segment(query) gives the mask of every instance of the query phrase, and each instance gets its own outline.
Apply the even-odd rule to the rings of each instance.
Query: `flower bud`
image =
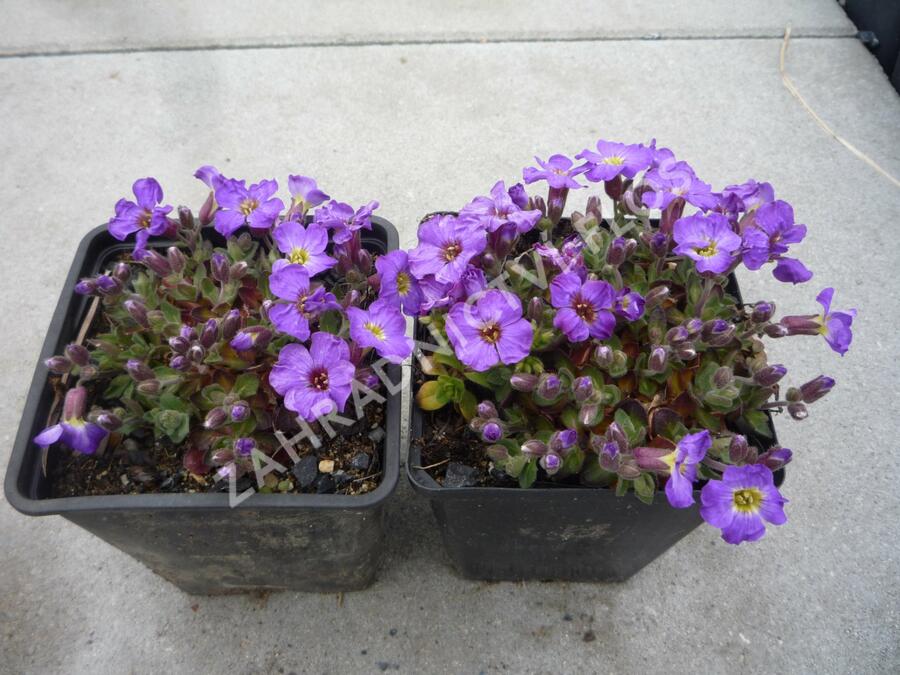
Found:
[[[361,248],[356,252],[355,261],[358,268],[366,274],[371,269],[372,263],[371,255],[365,248]]]
[[[485,419],[497,418],[498,416],[497,410],[494,404],[488,400],[478,403],[476,410],[478,416]]]
[[[791,417],[796,420],[802,420],[808,417],[808,411],[805,405],[801,402],[793,402],[788,404],[787,410]]]
[[[638,246],[638,241],[635,239],[629,238],[625,240],[625,253],[626,259],[630,258],[636,250]]]
[[[585,213],[588,216],[592,216],[599,224],[602,220],[602,209],[600,197],[594,195],[589,197],[586,204]]]
[[[532,200],[534,209],[538,210],[542,213],[542,217],[546,217],[547,213],[547,208],[545,200],[540,196],[533,196]]]
[[[577,442],[578,438],[578,432],[574,429],[566,429],[552,433],[548,444],[550,450],[562,455],[566,455]]]
[[[626,260],[626,245],[624,237],[616,237],[610,244],[607,250],[606,262],[613,267],[618,267]]]
[[[190,346],[190,342],[180,335],[178,336],[173,336],[167,340],[171,350],[177,354],[185,354],[188,350]]]
[[[503,437],[503,429],[497,422],[488,422],[482,429],[482,437],[484,441],[491,443],[495,443]]]
[[[548,449],[546,444],[536,439],[531,439],[522,444],[521,449],[522,453],[534,457],[540,457],[547,453]]]
[[[596,347],[593,354],[593,360],[600,368],[607,369],[612,365],[614,358],[614,353],[611,347],[601,344]]]
[[[760,386],[767,387],[773,386],[779,382],[785,375],[787,371],[786,367],[780,364],[776,364],[766,366],[757,371],[753,376],[753,381]]]
[[[498,445],[492,445],[487,448],[485,452],[490,459],[495,462],[502,462],[509,458],[509,452],[505,446],[497,444]]]
[[[256,444],[254,440],[250,438],[238,438],[234,444],[234,451],[238,457],[250,457],[256,448]]]
[[[207,225],[212,222],[214,212],[216,208],[216,204],[214,198],[214,194],[211,190],[199,212],[198,215],[201,225]]]
[[[726,366],[722,366],[716,370],[712,378],[712,382],[717,389],[721,389],[726,387],[732,383],[734,379],[734,375],[732,369]]]
[[[198,336],[196,331],[193,327],[186,325],[182,325],[179,334],[185,341],[192,342],[197,340]]]
[[[731,462],[735,464],[742,464],[746,462],[750,455],[750,446],[745,436],[736,433],[731,439],[728,450],[728,456]]]
[[[832,389],[835,384],[834,379],[823,375],[816,378],[800,386],[801,399],[805,404],[810,404],[818,400],[827,394]]]
[[[226,256],[220,252],[216,252],[212,256],[210,260],[212,276],[217,281],[224,284],[228,282],[230,274],[230,270]]]
[[[172,269],[167,259],[160,255],[156,251],[146,250],[139,260],[144,264],[152,271],[159,276],[164,277],[172,273]]]
[[[206,416],[203,425],[206,429],[215,429],[225,424],[228,420],[228,416],[225,410],[219,406],[210,410]]]
[[[677,346],[674,351],[675,354],[681,361],[686,362],[691,361],[697,357],[697,353],[692,343],[685,343]]]
[[[763,329],[765,334],[770,337],[775,338],[779,338],[784,337],[789,335],[788,329],[784,326],[780,324],[768,324]]]
[[[770,320],[774,314],[775,310],[775,306],[774,303],[766,302],[759,302],[754,305],[751,315],[751,320],[755,323],[763,323]]]
[[[54,374],[61,375],[68,373],[72,369],[73,364],[69,359],[64,356],[54,356],[44,361],[47,368]]]
[[[222,321],[222,325],[221,326],[223,339],[230,340],[234,337],[240,328],[241,318],[240,311],[236,309],[231,309],[226,315]]]
[[[206,351],[200,344],[195,344],[190,347],[186,356],[191,362],[198,363],[202,362],[206,355]]]
[[[775,447],[769,450],[759,456],[756,463],[765,465],[769,469],[774,472],[782,468],[792,460],[792,451],[786,448]]]
[[[802,316],[789,316],[785,317],[779,322],[787,331],[787,335],[817,335],[821,333],[822,325],[820,318],[816,315],[804,315]]]
[[[683,343],[690,339],[690,335],[687,329],[683,326],[675,326],[667,331],[665,338],[665,342],[670,345],[676,345],[680,343]]]
[[[627,437],[617,422],[612,422],[605,433],[606,438],[611,442],[614,442],[621,449],[625,449],[629,448],[629,445]]]
[[[529,393],[533,391],[537,385],[538,381],[538,376],[532,374],[522,373],[514,373],[510,379],[510,385],[512,389],[521,392]]]
[[[87,394],[87,390],[81,386],[76,386],[67,391],[64,399],[62,420],[79,419],[83,419],[86,410]]]
[[[582,403],[593,396],[594,390],[593,380],[587,376],[577,377],[574,382],[573,389],[574,393],[574,397],[577,402]]]
[[[218,323],[216,319],[210,318],[205,324],[200,334],[199,339],[200,345],[206,349],[208,349],[214,345],[218,338]]]
[[[557,375],[550,373],[543,373],[539,378],[536,391],[537,396],[546,400],[552,400],[558,397],[561,391],[562,383]]]
[[[98,415],[97,422],[100,426],[109,431],[115,431],[122,426],[122,420],[116,415],[108,411],[104,411]]]
[[[255,348],[262,350],[268,345],[272,338],[272,332],[261,326],[253,326],[238,332],[230,343],[231,347],[239,351],[244,351]]]
[[[167,261],[171,269],[175,273],[181,273],[185,267],[186,261],[185,257],[178,247],[172,246],[167,249]]]
[[[79,374],[79,381],[87,381],[96,378],[99,374],[99,368],[92,364],[88,364],[80,367]]]
[[[160,382],[156,379],[150,379],[139,382],[136,386],[136,390],[140,393],[146,395],[155,395],[159,393],[161,387]]]
[[[542,319],[545,308],[546,305],[541,297],[535,295],[529,302],[527,312],[527,318],[534,321],[539,321]]]
[[[86,278],[81,280],[75,285],[74,290],[77,294],[84,295],[92,295],[98,291],[97,285],[95,279]]]
[[[86,366],[90,361],[90,352],[83,346],[76,343],[70,343],[65,349],[65,354],[75,365],[82,366]]]
[[[172,369],[182,371],[188,370],[190,367],[190,362],[185,355],[175,355],[169,360],[169,365]]]
[[[242,400],[233,404],[231,408],[230,415],[232,421],[241,422],[247,419],[250,412],[250,408],[248,403]]]
[[[598,403],[587,403],[582,405],[578,412],[578,420],[581,425],[587,427],[591,427],[597,424],[602,420],[603,414],[603,409]]]
[[[109,297],[121,294],[124,289],[124,284],[120,279],[106,275],[101,275],[96,278],[95,284],[97,292],[104,296]]]
[[[177,210],[178,218],[180,226],[186,229],[194,229],[194,218],[191,209],[185,206],[179,206]]]
[[[112,276],[119,280],[124,284],[131,278],[131,267],[127,263],[119,261],[113,268]]]
[[[154,372],[144,363],[137,359],[129,359],[126,363],[125,367],[126,371],[135,381],[139,382],[153,379],[155,376]]]
[[[149,321],[146,307],[142,301],[133,299],[129,299],[123,303],[126,310],[135,322],[145,328],[149,327]]]
[[[352,306],[357,306],[360,299],[360,293],[355,289],[351,289],[344,297],[341,302],[343,308],[346,309]]]
[[[477,416],[468,421],[468,428],[475,433],[480,435],[484,427],[487,423],[486,419]]]
[[[241,279],[247,274],[249,267],[245,261],[240,261],[233,264],[229,269],[228,276],[231,281],[236,281]]]
[[[551,452],[544,455],[539,459],[540,466],[544,469],[548,476],[554,475],[559,471],[562,466],[563,462],[562,458],[557,454]]]
[[[661,346],[652,347],[648,361],[648,368],[651,372],[658,373],[663,373],[666,369],[668,362],[668,354],[665,348]]]
[[[645,309],[648,310],[660,305],[667,300],[670,294],[669,286],[661,285],[653,288],[645,295]]]

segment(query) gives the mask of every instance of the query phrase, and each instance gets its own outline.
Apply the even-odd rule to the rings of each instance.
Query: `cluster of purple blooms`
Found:
[[[495,371],[508,378],[511,385],[467,415],[495,464],[527,486],[535,480],[527,465],[536,463],[548,479],[562,475],[573,452],[579,454],[570,473],[582,470],[584,453],[595,453],[595,464],[617,476],[620,483],[651,473],[665,481],[664,493],[674,508],[694,505],[695,482],[706,480],[701,492],[701,513],[731,544],[759,539],[765,532],[764,522],[784,523],[783,499],[775,486],[773,472],[791,460],[791,450],[777,447],[759,455],[742,435],[723,429],[683,430],[669,448],[632,446],[624,440],[618,422],[604,422],[601,383],[589,376],[565,377],[551,367],[561,354],[573,361],[589,354],[591,363],[617,378],[630,374],[648,379],[656,392],[673,372],[695,366],[704,353],[731,347],[751,363],[750,343],[764,336],[821,335],[833,350],[844,355],[850,344],[854,310],[833,311],[833,288],[819,293],[822,313],[773,319],[774,304],[758,302],[741,326],[727,316],[741,313],[734,305],[721,317],[703,310],[713,296],[723,298],[726,278],[740,266],[753,271],[771,264],[775,279],[797,285],[809,281],[813,274],[790,252],[806,235],[806,226],[795,223],[792,206],[776,198],[771,185],[752,180],[716,192],[667,148],[601,141],[572,158],[556,154],[523,171],[524,184],[547,183],[547,197],[529,196],[523,184],[496,183],[487,196],[476,197],[456,214],[433,215],[420,224],[416,247],[380,268],[382,287],[402,297],[401,309],[445,335],[461,367],[437,372],[482,384],[502,382],[476,375]],[[723,406],[718,394],[733,395],[737,411],[741,389],[770,398],[787,369],[755,361],[747,374],[719,367],[710,401]],[[825,375],[787,393],[785,400],[754,403],[762,410],[786,407],[796,420],[806,416],[805,405],[827,393],[835,382]],[[589,198],[586,213],[562,219],[569,192],[587,187],[582,181],[602,184],[613,205],[612,216],[604,222],[598,197]],[[669,286],[696,283],[701,292],[682,324],[660,329],[656,325],[678,301]],[[566,224],[589,223],[606,231],[635,222],[635,234],[608,235],[599,253],[591,248],[591,236]],[[513,271],[525,259],[535,259],[546,274],[545,282],[523,284]],[[556,430],[550,437],[524,422],[536,407]],[[435,387],[419,392],[419,404],[432,411],[444,403]],[[621,344],[644,335],[640,360],[623,353]],[[567,401],[577,413],[577,424],[561,410]],[[731,440],[731,452],[709,451]],[[463,397],[452,398],[466,415]],[[657,213],[658,225],[649,224],[649,215]],[[525,400],[525,414],[513,412]],[[644,270],[637,277],[626,270]]]

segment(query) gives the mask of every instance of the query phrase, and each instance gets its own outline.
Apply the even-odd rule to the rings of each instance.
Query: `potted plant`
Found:
[[[733,271],[740,266],[756,271],[771,263],[778,281],[806,283],[812,275],[788,250],[806,235],[788,203],[776,199],[770,184],[751,181],[715,192],[668,149],[601,141],[572,159],[558,154],[523,171],[525,184],[547,184],[548,196],[529,196],[521,183],[508,188],[502,181],[455,213],[432,214],[419,225],[418,245],[407,254],[413,300],[406,309],[418,317],[417,335],[423,348],[417,369],[408,475],[415,489],[431,501],[451,560],[464,576],[481,579],[625,580],[705,520],[733,544],[762,538],[766,524],[785,523],[784,498],[778,489],[792,452],[778,445],[770,415],[784,410],[796,420],[807,416],[806,406],[830,391],[835,381],[823,375],[798,387],[782,387],[786,367],[768,362],[763,339],[819,334],[842,355],[850,344],[854,312],[832,309],[832,288],[819,293],[822,313],[777,318],[774,302],[743,303]],[[607,199],[591,193],[583,211],[562,217],[570,191],[601,183]]]
[[[162,188],[152,177],[135,182],[133,199],[121,199],[109,224],[88,234],[78,249],[43,348],[8,469],[5,487],[9,504],[27,515],[60,514],[133,556],[189,593],[214,593],[264,589],[339,591],[362,588],[373,581],[383,547],[384,505],[399,476],[399,363],[412,351],[398,299],[378,294],[368,279],[398,245],[393,225],[372,215],[377,201],[358,209],[330,199],[309,177],[290,176],[290,204],[276,197],[278,183],[268,179],[249,186],[205,166],[195,174],[211,188],[197,219],[189,209],[164,205]]]

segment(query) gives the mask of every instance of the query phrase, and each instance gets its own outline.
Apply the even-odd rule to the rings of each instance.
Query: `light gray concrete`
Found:
[[[826,136],[783,88],[777,70],[779,39],[535,44],[478,44],[165,53],[0,60],[0,231],[6,244],[0,386],[6,394],[0,412],[0,466],[4,466],[38,351],[74,246],[87,230],[105,219],[136,177],[155,173],[173,202],[200,203],[205,189],[189,175],[199,164],[213,162],[230,174],[254,179],[300,172],[316,176],[327,191],[355,204],[376,197],[409,244],[417,217],[429,210],[457,207],[501,178],[513,180],[534,154],[579,151],[599,136],[636,141],[657,136],[717,187],[751,177],[770,180],[811,230],[799,253],[817,275],[810,285],[786,288],[766,274],[741,275],[747,298],[776,298],[785,312],[814,312],[814,294],[827,284],[838,287],[837,306],[860,309],[854,347],[842,360],[817,339],[772,342],[772,353],[791,367],[797,383],[824,371],[840,383],[803,424],[778,420],[779,434],[797,456],[785,486],[790,522],[756,545],[726,546],[712,529],[700,528],[630,582],[620,585],[470,583],[448,572],[430,514],[403,484],[392,506],[390,555],[380,581],[372,589],[344,597],[283,594],[264,600],[244,597],[188,598],[129,558],[58,518],[27,519],[0,502],[0,671],[45,673],[200,672],[278,673],[435,672],[681,672],[888,673],[900,670],[900,576],[897,430],[900,291],[898,287],[900,192]],[[852,39],[808,39],[794,42],[788,64],[799,88],[835,128],[897,175],[900,171],[900,102],[870,54]]]
[[[666,37],[779,36],[788,22],[793,22],[795,35],[830,36],[854,34],[855,29],[835,0],[699,0],[675,5],[667,0],[544,0],[484,2],[480,0],[394,0],[383,2],[301,0],[294,2],[259,0],[249,4],[238,0],[210,3],[83,0],[76,3],[62,3],[57,0],[4,0],[0,42],[0,54],[43,53],[147,49],[451,41],[476,41]]]

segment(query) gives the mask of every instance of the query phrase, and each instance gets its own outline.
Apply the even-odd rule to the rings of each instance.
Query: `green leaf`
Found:
[[[633,481],[636,496],[643,502],[647,504],[652,504],[656,488],[655,480],[650,473],[644,472],[638,478]]]
[[[585,454],[581,449],[576,447],[571,450],[564,460],[561,468],[560,473],[565,476],[576,474],[580,472],[585,460]]]
[[[115,377],[110,381],[103,393],[103,397],[108,400],[115,400],[123,398],[133,390],[133,380],[128,374],[123,374]]]
[[[617,476],[615,474],[607,471],[600,466],[598,456],[592,453],[588,455],[581,470],[581,480],[586,485],[600,487],[606,487],[610,486]]]
[[[253,396],[257,393],[259,385],[259,380],[258,376],[252,373],[241,373],[236,379],[231,392],[241,398],[249,398]]]
[[[468,370],[464,372],[464,377],[478,385],[487,388],[491,388],[491,382],[488,376],[485,372],[480,372]]]
[[[765,438],[771,438],[771,430],[768,416],[764,411],[756,410],[749,410],[744,412],[743,417],[756,433]]]
[[[155,430],[157,437],[165,435],[169,437],[176,444],[181,443],[188,435],[190,428],[190,417],[187,413],[172,409],[162,409],[153,412],[157,413],[155,417]]]
[[[200,285],[200,290],[202,295],[206,300],[215,305],[218,299],[218,290],[214,282],[208,278],[202,278]]]
[[[460,401],[458,402],[461,414],[468,421],[476,416],[478,400],[472,392],[465,390]]]
[[[617,481],[615,493],[617,497],[621,497],[625,495],[629,490],[632,484],[632,481],[619,478],[619,480]]]
[[[320,330],[336,335],[338,335],[342,329],[343,319],[341,312],[330,310],[321,315],[319,318],[319,326]]]
[[[460,403],[466,391],[464,382],[461,379],[447,375],[441,375],[436,379],[445,396],[450,401]]]
[[[532,459],[526,463],[518,477],[520,488],[528,488],[532,486],[536,479],[537,475],[537,459]]]
[[[450,398],[446,397],[446,394],[440,386],[437,380],[429,380],[420,386],[415,398],[418,405],[422,410],[431,411],[439,409],[450,402]]]
[[[174,411],[185,412],[189,410],[189,404],[178,396],[168,392],[163,392],[159,398],[160,408],[164,410],[170,410]]]
[[[161,300],[159,308],[161,310],[166,321],[171,324],[181,324],[182,318],[180,310],[175,306],[166,300]]]

